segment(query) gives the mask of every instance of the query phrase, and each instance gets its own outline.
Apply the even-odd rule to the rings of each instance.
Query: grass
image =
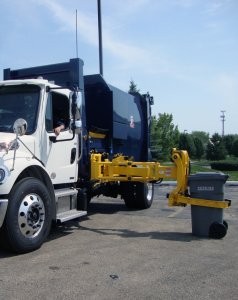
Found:
[[[191,174],[194,174],[198,172],[218,172],[220,171],[211,169],[210,164],[210,162],[206,160],[203,160],[199,161],[191,161]],[[228,181],[238,181],[238,171],[222,171],[222,173],[229,175]],[[163,162],[162,165],[170,165],[173,163],[169,162]]]
[[[191,162],[191,174],[193,174],[199,172],[219,172],[218,170],[214,170],[210,168],[210,162],[204,160],[202,161]],[[228,181],[238,181],[238,171],[222,171],[222,173],[229,175]]]

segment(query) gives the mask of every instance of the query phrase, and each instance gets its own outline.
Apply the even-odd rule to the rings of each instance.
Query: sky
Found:
[[[238,0],[101,0],[103,56],[103,75],[107,82],[125,91],[129,90],[130,80],[134,81],[141,93],[150,93],[154,98],[154,104],[152,108],[153,115],[167,113],[173,115],[173,123],[178,126],[179,132],[205,131],[211,135],[215,133],[222,134],[222,126],[221,111],[225,111],[224,134],[238,134]],[[0,0],[0,80],[4,79],[2,69],[7,68],[15,69],[47,64],[65,62],[76,56],[76,9],[77,11],[77,31],[78,55],[84,62],[84,75],[99,73],[97,6],[97,0]]]

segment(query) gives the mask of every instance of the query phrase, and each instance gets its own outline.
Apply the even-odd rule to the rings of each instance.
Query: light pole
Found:
[[[103,75],[103,62],[102,45],[102,30],[101,13],[101,0],[97,0],[98,12],[98,29],[99,45],[99,61],[100,75],[104,76]]]
[[[222,124],[222,137],[224,137],[224,128],[225,116],[225,112],[227,112],[223,110],[221,111],[222,115],[220,116]]]

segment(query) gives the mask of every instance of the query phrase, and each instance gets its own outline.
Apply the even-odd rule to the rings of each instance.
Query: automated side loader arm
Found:
[[[174,149],[172,151],[172,157],[173,165],[167,166],[163,166],[158,162],[135,162],[127,157],[120,155],[113,159],[111,161],[102,154],[95,153],[91,154],[91,180],[103,182],[113,182],[117,181],[124,182],[156,182],[162,179],[175,179],[177,182],[177,186],[168,194],[168,206],[186,206],[186,204],[210,207],[221,208],[226,208],[230,206],[230,200],[219,201],[193,198],[189,197],[188,190],[188,181],[190,162],[187,151]]]

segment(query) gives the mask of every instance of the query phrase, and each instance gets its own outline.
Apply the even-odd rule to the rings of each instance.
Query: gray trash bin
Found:
[[[219,208],[213,208],[201,206],[191,205],[192,234],[198,236],[203,236],[215,238],[221,238],[225,236],[228,228],[227,223],[223,219],[223,209]],[[190,194],[192,198],[204,199],[213,200],[224,200],[224,185],[229,176],[222,173],[202,172],[189,176],[188,184],[190,189]]]

